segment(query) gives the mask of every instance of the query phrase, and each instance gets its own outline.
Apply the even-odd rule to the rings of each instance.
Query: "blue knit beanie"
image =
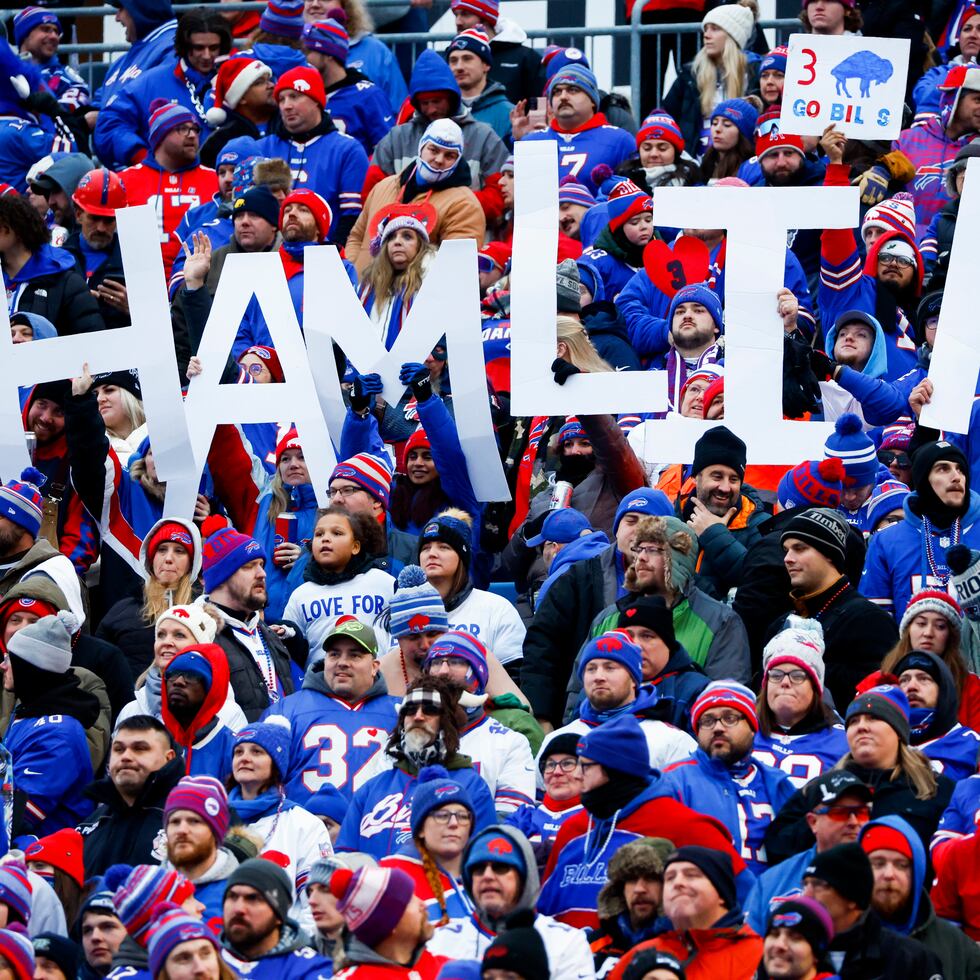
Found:
[[[475,809],[467,791],[461,784],[451,778],[450,774],[442,765],[433,765],[422,768],[418,775],[418,780],[410,801],[410,823],[412,838],[420,837],[424,820],[433,811],[454,802],[466,807],[475,818]]]
[[[528,870],[523,853],[516,843],[512,835],[521,835],[520,831],[512,827],[504,828],[498,825],[490,825],[471,841],[464,855],[463,877],[468,891],[470,887],[472,874],[470,870],[474,865],[490,862],[508,865],[518,871],[522,879],[526,878]]]
[[[206,688],[213,684],[213,670],[211,665],[202,654],[193,649],[189,649],[176,655],[167,665],[165,669],[165,678],[179,672],[184,671],[196,674],[204,679]]]
[[[868,527],[872,533],[877,523],[891,511],[903,508],[905,499],[909,496],[910,490],[907,486],[899,481],[891,479],[882,482],[875,486],[867,502],[866,508]]]
[[[700,304],[708,310],[717,328],[722,333],[724,329],[723,312],[721,301],[716,292],[704,284],[691,284],[677,291],[671,301],[667,318],[668,330],[672,330],[673,320],[677,307],[683,303],[691,302]]]
[[[674,507],[664,492],[656,488],[643,487],[629,493],[620,501],[614,518],[613,533],[615,534],[622,519],[627,513],[638,513],[648,516],[660,516],[665,517],[674,515]]]
[[[730,121],[746,139],[752,142],[754,138],[754,133],[758,118],[758,113],[754,106],[746,100],[737,98],[720,102],[711,113],[711,120],[720,116]]]
[[[203,579],[205,590],[209,593],[229,579],[240,567],[256,559],[267,559],[261,545],[253,538],[223,524],[223,519],[216,515],[202,523],[202,535],[205,539],[202,550]]]
[[[15,46],[19,48],[22,43],[36,27],[47,24],[53,24],[58,28],[59,34],[63,35],[62,26],[57,16],[51,11],[38,6],[28,6],[16,14],[13,20],[13,31]]]
[[[628,713],[611,721],[601,724],[584,735],[578,743],[576,753],[579,758],[585,758],[598,763],[608,770],[636,775],[648,774],[651,770],[648,742],[638,721],[634,715]]]
[[[428,669],[434,660],[444,657],[457,657],[466,661],[472,673],[472,679],[476,681],[475,691],[470,693],[484,694],[489,675],[487,650],[477,638],[464,630],[450,630],[439,637],[429,650],[423,665],[423,669]],[[472,686],[472,681],[468,686]]]
[[[21,472],[20,481],[11,481],[0,487],[0,515],[23,528],[34,537],[38,536],[43,514],[43,497],[38,488],[46,479],[40,471],[30,467]]]
[[[894,729],[903,743],[908,746],[910,739],[910,706],[905,692],[897,685],[883,684],[872,688],[860,694],[847,708],[845,719],[845,727],[849,727],[851,719],[858,715],[866,714],[886,722]]]
[[[448,618],[441,595],[428,581],[423,570],[417,565],[407,565],[398,574],[396,589],[388,605],[390,620],[388,632],[393,639],[412,634],[431,632],[446,632],[449,628]]]
[[[561,85],[575,86],[588,94],[598,112],[600,101],[598,84],[595,76],[591,70],[580,63],[570,62],[552,75],[547,85],[546,94],[550,104],[554,87]]]
[[[583,648],[579,658],[578,675],[582,680],[587,663],[595,659],[606,659],[622,665],[630,674],[638,687],[642,682],[642,653],[640,647],[634,643],[625,630],[614,629],[607,631],[587,642]]]
[[[289,765],[291,738],[290,726],[287,717],[273,715],[268,722],[260,723],[256,722],[237,732],[234,739],[233,748],[246,743],[251,743],[259,746],[270,756],[273,764],[278,771],[281,780],[285,780]]]
[[[879,465],[874,444],[864,431],[861,418],[853,413],[845,413],[836,420],[835,431],[825,442],[825,458],[839,457],[843,463],[846,474],[844,487],[861,487],[875,484]]]

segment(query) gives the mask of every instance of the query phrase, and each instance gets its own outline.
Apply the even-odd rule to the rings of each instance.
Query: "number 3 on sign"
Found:
[[[809,58],[808,62],[802,66],[803,70],[809,73],[809,78],[799,80],[798,85],[805,86],[813,84],[816,78],[815,66],[817,59],[816,53],[812,49],[804,48],[801,53]]]

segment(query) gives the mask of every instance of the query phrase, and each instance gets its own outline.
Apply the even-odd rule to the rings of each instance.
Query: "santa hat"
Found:
[[[262,78],[271,78],[272,72],[269,67],[257,59],[246,57],[233,57],[224,61],[219,67],[213,87],[215,105],[206,112],[205,117],[209,125],[213,127],[221,126],[227,119],[227,109],[234,110],[250,87]]]

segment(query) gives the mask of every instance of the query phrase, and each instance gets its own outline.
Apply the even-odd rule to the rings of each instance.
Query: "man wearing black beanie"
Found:
[[[642,676],[644,684],[652,684],[664,709],[662,719],[686,731],[689,727],[690,706],[710,680],[676,639],[671,610],[661,596],[629,593],[616,603],[619,612],[615,625],[616,629],[625,629],[642,651]]]
[[[759,526],[770,517],[755,490],[743,483],[746,465],[746,447],[744,442],[723,424],[707,430],[696,442],[690,477],[682,487],[676,503],[676,513],[697,533],[701,549],[698,568],[698,586],[714,598],[724,600],[732,588],[738,585],[745,553],[761,537]]]
[[[910,980],[914,977],[926,980],[941,980],[943,973],[939,958],[920,943],[893,930],[887,930],[871,905],[874,877],[868,857],[859,843],[852,842],[838,845],[817,854],[803,872],[803,895],[823,904],[832,919],[835,934],[830,946],[829,959],[840,976],[889,980]]]
[[[951,573],[946,560],[946,550],[960,544],[980,549],[980,496],[970,488],[969,464],[962,450],[948,441],[941,439],[920,446],[912,456],[912,475],[913,493],[905,500],[905,519],[894,525],[887,535],[873,535],[870,542],[861,583],[861,593],[892,614],[900,621],[911,596],[921,590],[930,588],[947,589]]]

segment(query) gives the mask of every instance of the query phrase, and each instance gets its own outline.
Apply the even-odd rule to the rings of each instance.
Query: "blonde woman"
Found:
[[[710,122],[713,111],[720,102],[743,97],[758,90],[756,68],[747,61],[743,50],[751,39],[757,15],[757,0],[740,0],[736,3],[726,3],[708,12],[702,20],[703,44],[693,61],[684,65],[663,101],[663,107],[677,122],[684,137],[687,152],[696,157],[702,156],[710,141]]]
[[[380,223],[378,236],[371,244],[371,254],[375,257],[362,276],[359,297],[375,328],[379,338],[389,351],[400,333],[436,251],[430,243],[426,216],[418,207],[400,206],[392,209],[387,218]]]
[[[146,422],[139,379],[135,370],[113,372],[95,376],[92,387],[96,394],[98,408],[112,447],[122,466],[126,466],[130,457],[147,435]]]

